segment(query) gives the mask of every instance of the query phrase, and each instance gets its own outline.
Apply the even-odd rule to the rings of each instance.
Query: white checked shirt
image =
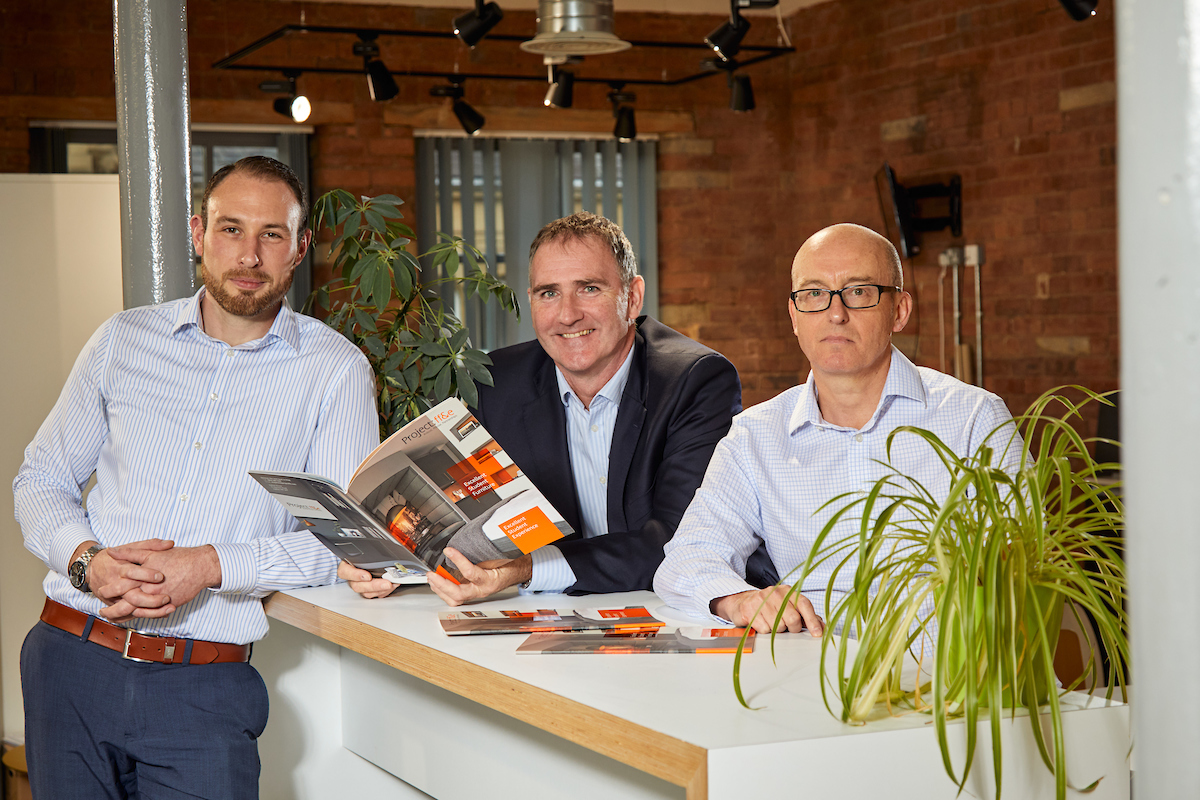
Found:
[[[200,314],[201,291],[191,298],[125,311],[106,321],[84,347],[57,402],[29,447],[14,483],[15,505],[27,547],[51,569],[43,584],[48,597],[86,613],[99,614],[101,601],[72,587],[65,575],[72,552],[88,539],[109,546],[157,537],[175,540],[177,546],[214,545],[221,565],[222,586],[203,593],[164,619],[137,620],[136,627],[144,632],[241,644],[263,638],[268,627],[260,598],[273,590],[333,582],[338,560],[309,533],[295,532],[296,520],[246,473],[252,469],[311,472],[343,484],[379,441],[373,375],[365,357],[345,338],[322,322],[293,312],[285,303],[265,337],[233,347],[203,333]],[[98,481],[82,509],[81,490],[94,470]]]
[[[632,347],[618,370],[591,401],[589,408],[585,408],[556,365],[555,370],[560,396],[566,409],[568,446],[576,494],[580,507],[583,538],[591,538],[609,533],[607,513],[609,455],[621,398],[628,379],[633,353]],[[576,577],[568,562],[555,545],[548,545],[532,552],[532,577],[527,592],[561,592],[576,583]]]
[[[887,436],[898,426],[911,425],[931,430],[960,456],[971,455],[995,428],[1012,419],[1000,397],[928,368],[917,368],[894,347],[888,376],[878,409],[861,430],[833,425],[822,420],[811,374],[808,381],[735,417],[729,434],[719,443],[704,478],[675,535],[665,548],[666,556],[655,577],[654,589],[665,602],[698,617],[710,618],[709,605],[713,599],[753,589],[744,579],[746,560],[763,540],[782,580],[803,563],[823,526],[850,498],[819,511],[824,504],[842,493],[867,489],[887,472]],[[902,472],[919,480],[936,497],[945,497],[949,489],[949,474],[929,445],[915,435],[899,434],[894,441],[891,462]],[[806,578],[802,591],[825,617],[825,592],[835,564],[826,562]],[[829,542],[856,535],[859,524],[852,513],[840,521]],[[857,563],[854,559],[840,570],[834,590],[849,590]],[[999,451],[1009,439],[1011,427],[991,438]],[[1003,463],[1016,464],[1020,452],[1012,451]]]

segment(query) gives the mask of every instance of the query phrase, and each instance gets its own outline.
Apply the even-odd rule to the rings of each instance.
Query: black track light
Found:
[[[573,101],[573,91],[574,75],[571,71],[560,70],[552,66],[549,69],[549,79],[550,83],[544,101],[545,106],[555,108],[571,108]]]
[[[389,70],[379,58],[379,47],[374,41],[376,34],[359,33],[361,41],[354,44],[354,54],[362,56],[364,63],[364,70],[367,74],[368,86],[372,100],[378,102],[384,102],[397,96],[399,89]]]
[[[735,75],[730,73],[729,77],[730,93],[730,108],[736,112],[747,112],[755,109],[756,105],[750,75]]]
[[[750,26],[749,21],[742,17],[734,4],[731,10],[731,19],[709,34],[704,41],[720,58],[727,61],[733,58],[740,50],[740,45]]]
[[[463,99],[464,91],[461,83],[454,83],[449,86],[435,86],[430,91],[431,96],[452,98],[452,110],[466,133],[472,135],[478,132],[486,122],[485,117]]]
[[[459,121],[465,132],[471,135],[476,134],[484,125],[486,121],[483,115],[481,114],[469,104],[463,100],[459,99],[454,102],[452,108],[453,112]]]
[[[472,48],[490,32],[492,28],[502,20],[503,12],[496,2],[489,2],[485,3],[481,0],[476,0],[475,9],[460,15],[453,20],[453,32],[463,43]]]
[[[274,110],[278,113],[291,118],[294,122],[301,123],[307,120],[311,112],[311,105],[307,97],[300,95],[295,97],[277,98],[273,104]]]
[[[1096,14],[1097,0],[1060,0],[1060,2],[1069,15],[1076,21],[1083,21]]]
[[[264,81],[259,84],[260,91],[287,94],[288,97],[277,98],[273,103],[273,107],[276,112],[287,117],[298,123],[306,121],[311,113],[311,105],[307,97],[297,94],[296,79],[300,75],[299,71],[287,70],[283,81]]]
[[[636,95],[630,92],[623,92],[624,83],[614,83],[609,84],[612,90],[608,93],[607,97],[613,108],[613,112],[616,122],[614,129],[614,137],[623,143],[633,141],[637,137],[635,114],[634,108],[626,103],[633,103],[636,99]]]
[[[628,106],[621,106],[615,111],[616,121],[613,134],[617,138],[619,142],[627,143],[636,139],[637,135],[635,113],[634,107]]]

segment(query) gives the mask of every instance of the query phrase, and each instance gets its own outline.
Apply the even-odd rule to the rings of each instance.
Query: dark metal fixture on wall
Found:
[[[475,0],[475,9],[455,17],[453,21],[453,33],[467,46],[473,48],[503,19],[503,13],[497,2],[489,2],[485,3],[481,0]]]
[[[1060,0],[1060,2],[1069,15],[1076,21],[1083,21],[1096,14],[1096,8],[1098,4],[1098,0]]]

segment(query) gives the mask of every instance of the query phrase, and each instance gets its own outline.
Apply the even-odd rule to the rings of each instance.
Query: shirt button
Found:
[[[194,445],[194,449],[199,450],[203,447],[201,442],[195,442]]]
[[[187,494],[181,494],[179,497],[180,502],[186,502],[188,498]]]
[[[233,357],[234,353],[233,349],[228,349],[225,351],[225,355],[228,359],[229,358]]]
[[[598,432],[599,430],[599,426],[595,424],[593,424],[590,429],[593,432]]]
[[[861,433],[855,435],[855,441],[859,443],[863,442],[863,437]]]
[[[209,398],[211,401],[215,401],[218,399],[218,395],[214,392],[215,393],[210,393]]]
[[[599,480],[600,484],[606,484],[606,477],[600,477]]]

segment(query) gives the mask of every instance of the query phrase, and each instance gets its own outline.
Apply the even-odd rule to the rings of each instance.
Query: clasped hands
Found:
[[[87,573],[90,590],[107,606],[99,612],[107,621],[118,622],[134,618],[159,618],[167,616],[192,599],[203,589],[221,585],[220,565],[215,549],[209,545],[197,547],[176,547],[172,540],[149,539],[105,548],[89,562]],[[74,556],[76,557],[91,543],[85,543]]]
[[[450,606],[458,606],[470,601],[487,597],[506,588],[529,580],[532,574],[532,559],[528,554],[515,559],[484,561],[474,564],[454,548],[446,548],[445,554],[459,570],[465,580],[459,584],[435,573],[428,573],[428,586]],[[338,577],[348,581],[350,588],[366,598],[386,597],[397,587],[385,578],[375,578],[368,572],[343,561],[338,568]]]

